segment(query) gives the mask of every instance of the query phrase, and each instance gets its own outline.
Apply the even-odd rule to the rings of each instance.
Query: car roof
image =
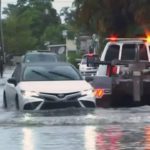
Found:
[[[52,63],[46,62],[39,62],[35,63],[21,63],[22,68],[23,67],[32,66],[47,66],[51,67],[60,66],[74,66],[72,64],[65,62],[50,62]]]
[[[53,52],[47,51],[43,50],[45,51],[39,50],[41,51],[30,51],[25,54],[25,55],[32,54],[46,54],[53,55],[57,55],[57,54]]]

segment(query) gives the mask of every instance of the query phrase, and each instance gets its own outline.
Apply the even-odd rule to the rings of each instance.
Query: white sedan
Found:
[[[81,75],[76,68],[72,65],[68,63],[37,63],[35,64],[21,64],[17,65],[12,76],[5,85],[3,97],[3,104],[5,108],[11,109],[13,108],[21,110],[40,110],[51,109],[71,107],[95,107],[95,98],[92,87],[89,83],[82,79]]]

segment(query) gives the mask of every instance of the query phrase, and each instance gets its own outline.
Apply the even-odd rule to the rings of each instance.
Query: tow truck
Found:
[[[99,63],[99,67],[97,71],[96,75],[93,79],[92,84],[95,90],[94,92],[96,97],[97,105],[99,107],[112,107],[129,106],[150,105],[150,36],[146,38],[122,38],[116,39],[107,43],[102,54],[101,59]]]

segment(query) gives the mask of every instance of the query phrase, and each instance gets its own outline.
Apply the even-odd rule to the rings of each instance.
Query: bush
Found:
[[[68,61],[72,64],[77,68],[78,68],[78,62],[76,60],[77,58],[81,58],[82,57],[81,53],[75,51],[71,51],[69,52],[68,53],[68,57],[69,57]]]

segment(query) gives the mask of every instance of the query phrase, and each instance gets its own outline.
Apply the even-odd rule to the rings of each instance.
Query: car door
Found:
[[[8,106],[9,104],[11,108],[12,105],[15,105],[15,101],[17,92],[16,87],[15,85],[8,82],[7,82],[5,87],[5,91],[7,102],[8,100]],[[15,69],[12,75],[12,78],[16,80],[18,82],[19,82],[21,71],[21,66],[22,65],[18,64]]]

